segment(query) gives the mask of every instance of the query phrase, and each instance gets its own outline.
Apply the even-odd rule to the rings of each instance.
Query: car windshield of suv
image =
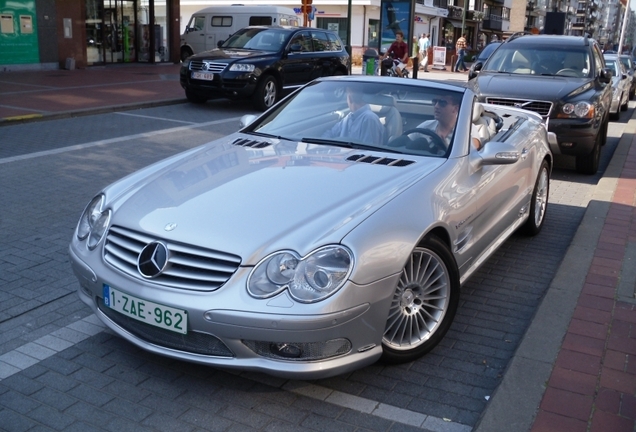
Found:
[[[245,28],[237,32],[222,44],[221,48],[226,49],[244,49],[276,52],[280,50],[284,43],[289,33],[281,30],[257,28]]]
[[[556,46],[508,44],[504,43],[501,47],[494,52],[484,66],[483,70],[505,73],[529,75],[560,76],[586,78],[591,76],[591,62],[588,52],[582,49],[578,50],[570,46]]]
[[[318,152],[335,147],[363,149],[436,157],[447,157],[454,140],[457,119],[462,108],[463,89],[451,90],[395,84],[327,80],[315,82],[305,87],[278,105],[255,124],[250,126],[248,133],[306,143],[308,148]]]

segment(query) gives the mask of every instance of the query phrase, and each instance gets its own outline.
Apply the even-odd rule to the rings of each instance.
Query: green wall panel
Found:
[[[35,0],[0,0],[0,64],[14,64],[39,63],[39,54]]]

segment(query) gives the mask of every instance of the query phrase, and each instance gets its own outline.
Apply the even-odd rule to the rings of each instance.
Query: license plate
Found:
[[[214,79],[214,74],[212,73],[198,72],[192,72],[192,77],[193,79],[206,80],[210,80],[210,81]]]
[[[107,284],[103,284],[103,291],[104,305],[131,318],[151,325],[182,334],[187,334],[187,311],[166,306],[136,297],[113,288]]]

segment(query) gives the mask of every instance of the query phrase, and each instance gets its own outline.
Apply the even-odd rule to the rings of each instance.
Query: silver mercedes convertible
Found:
[[[462,86],[430,81],[381,77],[345,76],[319,79],[298,90],[260,116],[244,116],[239,132],[151,165],[103,189],[91,199],[80,218],[70,246],[71,265],[79,281],[79,296],[110,329],[130,342],[153,353],[212,366],[262,372],[287,378],[316,379],[344,373],[375,362],[398,363],[412,361],[434,348],[448,331],[458,307],[462,284],[517,230],[533,236],[540,232],[546,215],[552,161],[546,129],[537,114],[519,109],[478,103],[472,91]]]

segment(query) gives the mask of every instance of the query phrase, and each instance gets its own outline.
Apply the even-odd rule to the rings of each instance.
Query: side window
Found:
[[[329,46],[329,41],[325,33],[317,31],[312,31],[311,33],[314,49],[314,51],[320,52],[323,51],[330,51]]]
[[[600,72],[605,66],[604,58],[598,46],[594,45],[592,51],[593,55],[593,59],[595,66],[595,70],[596,68],[595,74],[600,74]]]
[[[211,21],[211,25],[214,27],[232,27],[233,17],[229,16],[213,16]]]
[[[303,31],[298,33],[294,35],[290,42],[290,46],[297,44],[301,46],[301,52],[309,52],[313,51],[310,36],[308,32]]]
[[[335,34],[331,33],[327,33],[328,38],[330,43],[329,46],[331,51],[341,51],[342,49],[342,44],[340,40]]]
[[[205,17],[203,16],[193,16],[190,22],[187,27],[193,31],[201,31],[204,29],[205,23]]]
[[[272,17],[270,16],[251,16],[249,19],[249,24],[250,26],[255,25],[272,25]]]

